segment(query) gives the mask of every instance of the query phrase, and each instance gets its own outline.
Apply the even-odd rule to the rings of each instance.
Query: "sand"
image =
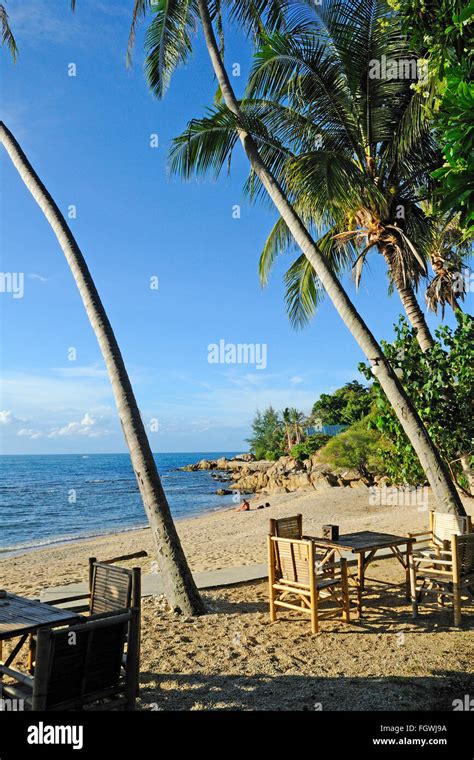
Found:
[[[395,559],[372,563],[367,576],[400,584],[388,588],[369,580],[365,596],[366,616],[347,625],[336,621],[322,621],[320,635],[311,636],[307,616],[283,612],[276,623],[269,623],[266,582],[261,581],[202,592],[210,612],[202,618],[186,618],[169,612],[162,598],[151,597],[143,600],[143,629],[140,710],[258,709],[309,710],[452,710],[452,701],[473,692],[474,645],[472,632],[474,605],[465,607],[462,629],[454,629],[450,608],[422,607],[420,619],[413,621],[404,594],[404,570]],[[192,571],[200,571],[265,562],[268,519],[302,512],[304,533],[318,535],[324,523],[338,523],[342,532],[374,530],[403,535],[407,532],[421,530],[428,525],[427,505],[371,506],[368,491],[336,488],[320,493],[304,492],[253,499],[252,507],[269,499],[272,507],[240,514],[228,509],[176,523]],[[152,570],[153,548],[149,530],[139,530],[36,550],[0,561],[0,586],[27,596],[36,596],[43,587],[87,580],[87,557],[108,558],[146,548],[149,557],[122,564],[140,564],[144,573]],[[466,511],[474,515],[474,500],[466,499]]]

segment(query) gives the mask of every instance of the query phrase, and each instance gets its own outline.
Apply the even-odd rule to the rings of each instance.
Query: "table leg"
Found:
[[[362,594],[364,590],[364,576],[365,554],[364,552],[359,552],[358,557],[357,589],[357,606],[358,616],[362,618]]]
[[[410,572],[410,568],[412,549],[412,544],[408,542],[406,552],[406,597],[409,601],[411,598],[411,593]]]

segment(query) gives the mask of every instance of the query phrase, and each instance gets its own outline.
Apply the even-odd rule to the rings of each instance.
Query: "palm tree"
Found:
[[[304,426],[306,422],[306,418],[304,413],[295,408],[289,408],[289,418],[293,431],[295,438],[295,443],[300,444],[304,436]]]
[[[368,252],[376,249],[386,260],[391,286],[396,289],[424,352],[433,346],[433,339],[415,293],[422,278],[426,276],[426,257],[432,233],[430,217],[424,214],[419,202],[433,184],[430,175],[440,159],[423,112],[423,97],[412,88],[412,78],[369,78],[368,65],[384,55],[391,61],[410,60],[411,55],[397,22],[386,25],[388,12],[383,3],[374,6],[372,14],[337,13],[332,2],[317,10],[311,26],[300,21],[286,33],[265,34],[257,53],[245,101],[240,107],[253,122],[262,141],[261,151],[299,214],[318,235],[324,232],[319,244],[337,274],[352,263],[357,287]],[[218,107],[204,121],[192,122],[186,133],[176,141],[172,158],[178,168],[192,139],[192,152],[201,164],[206,159],[219,169],[225,147],[225,113]],[[323,292],[314,271],[301,255],[287,273],[287,307],[292,321],[298,326],[312,316]],[[261,282],[265,285],[276,256],[294,248],[294,240],[280,216],[263,250],[260,262]],[[261,184],[252,174],[246,186],[252,197],[261,197]],[[236,130],[231,120],[227,119],[229,132]],[[226,140],[229,150],[236,144]]]
[[[465,514],[463,506],[445,466],[415,410],[377,342],[357,311],[293,206],[283,188],[260,153],[258,144],[252,134],[252,127],[234,93],[213,28],[214,3],[211,12],[207,0],[169,0],[154,4],[156,12],[146,37],[147,56],[145,64],[146,77],[150,88],[159,98],[163,96],[175,68],[185,61],[192,48],[191,36],[197,25],[196,10],[198,12],[208,52],[223,101],[235,120],[235,132],[243,147],[252,169],[287,226],[297,245],[308,260],[339,314],[369,361],[406,434],[418,456],[432,488],[440,511]],[[255,29],[255,12],[269,12],[275,10],[272,2],[229,0],[229,11],[245,29]],[[373,14],[374,8],[380,0],[367,0],[363,4],[352,0],[337,0],[330,5],[330,13]],[[136,0],[133,21],[134,25],[140,15],[145,15],[150,6],[149,0]]]
[[[437,314],[440,308],[443,318],[447,303],[453,310],[461,309],[459,301],[465,300],[466,284],[463,278],[463,270],[468,267],[466,262],[471,253],[471,243],[465,239],[460,224],[460,215],[443,214],[436,218],[434,226],[435,230],[429,252],[429,258],[434,274],[429,283],[425,296],[427,307]]]
[[[288,454],[289,454],[293,445],[293,428],[291,419],[290,408],[285,408],[282,414],[282,418],[286,440],[286,446]]]
[[[84,258],[75,239],[60,210],[33,168],[17,141],[4,124],[0,121],[0,139],[21,178],[45,215],[53,230],[63,251],[79,290],[87,314],[98,341],[110,379],[124,435],[128,446],[133,467],[156,547],[158,563],[164,586],[164,591],[170,606],[187,614],[201,614],[206,611],[187,563],[171,514],[123,359],[109,320]]]

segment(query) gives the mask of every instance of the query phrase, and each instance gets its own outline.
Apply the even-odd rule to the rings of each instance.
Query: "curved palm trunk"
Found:
[[[423,424],[374,337],[358,313],[337,279],[327,265],[323,256],[279,185],[260,156],[257,145],[249,133],[240,128],[239,137],[253,170],[259,178],[303,253],[307,257],[339,314],[372,365],[372,371],[379,381],[418,457],[433,491],[439,511],[465,515],[464,507],[443,463]],[[217,45],[206,0],[198,0],[198,6],[209,56],[226,105],[235,115],[240,116],[240,110]]]
[[[434,346],[434,340],[429,329],[425,315],[421,309],[414,290],[408,282],[404,282],[402,277],[394,273],[391,261],[390,253],[386,246],[380,245],[379,249],[384,258],[393,283],[397,291],[409,321],[415,330],[417,340],[422,351],[425,353]]]
[[[186,614],[201,614],[205,612],[205,608],[191,574],[174,524],[132,388],[117,341],[84,258],[60,210],[32,167],[23,151],[9,130],[0,121],[0,139],[22,179],[48,220],[60,244],[79,290],[85,308],[101,349],[110,379],[121,423],[144,506],[152,531],[157,551],[158,565],[163,581],[165,594],[170,605]]]
[[[409,285],[395,284],[396,288],[405,311],[412,326],[415,330],[417,340],[422,351],[425,353],[434,346],[434,340],[427,324],[425,316],[419,305],[416,295],[413,290]]]

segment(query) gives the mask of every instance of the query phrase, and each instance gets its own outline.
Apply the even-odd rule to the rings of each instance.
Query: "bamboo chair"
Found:
[[[310,540],[290,539],[269,535],[268,540],[269,589],[270,607],[270,618],[273,623],[276,619],[278,608],[294,610],[310,615],[312,633],[318,633],[320,620],[339,615],[344,621],[349,622],[350,618],[347,572],[347,561],[343,559],[336,563],[326,564],[316,573],[314,543]],[[320,602],[329,599],[337,606],[320,614]]]
[[[429,530],[416,533],[409,533],[408,536],[412,538],[416,538],[416,543],[413,547],[414,556],[431,557],[435,559],[440,557],[443,550],[449,550],[451,537],[453,534],[460,535],[467,534],[472,532],[472,522],[470,516],[461,516],[445,513],[441,513],[430,509],[429,524]]]
[[[435,594],[443,607],[445,597],[453,599],[454,625],[459,627],[461,620],[461,601],[463,594],[467,593],[470,597],[474,599],[474,533],[461,535],[451,534],[451,550],[440,550],[437,558],[413,554],[410,561],[410,579],[413,616],[418,616],[418,606],[426,593]]]
[[[131,569],[114,566],[113,562],[146,555],[146,551],[138,553],[100,562],[95,557],[89,558],[89,589],[87,593],[53,600],[49,603],[64,609],[72,609],[77,612],[86,612],[90,615],[134,607],[141,608],[141,570],[138,566]],[[84,601],[84,605],[76,605],[77,601]]]
[[[122,708],[134,710],[138,691],[139,669],[139,609],[132,608],[126,611],[97,615],[89,618],[83,623],[59,629],[40,628],[37,637],[37,660],[33,677],[7,667],[0,665],[0,673],[16,680],[14,684],[2,681],[2,696],[22,700],[27,710],[81,710],[90,705],[94,710]],[[126,640],[128,644],[125,652]]]
[[[51,600],[47,603],[66,609],[70,609],[76,612],[85,612],[91,616],[103,613],[123,611],[133,607],[141,611],[141,570],[138,566],[130,569],[112,565],[114,561],[126,559],[137,556],[136,554],[114,559],[99,563],[94,557],[89,559],[89,593]],[[37,646],[36,637],[32,636],[30,640],[28,663],[30,673],[33,672],[35,664],[35,654]],[[85,600],[86,604],[77,606],[76,602]],[[141,552],[137,555],[141,556],[147,552]]]
[[[303,539],[302,532],[302,514],[297,514],[297,515],[279,519],[270,519],[270,534],[276,537],[287,538],[299,540]]]

